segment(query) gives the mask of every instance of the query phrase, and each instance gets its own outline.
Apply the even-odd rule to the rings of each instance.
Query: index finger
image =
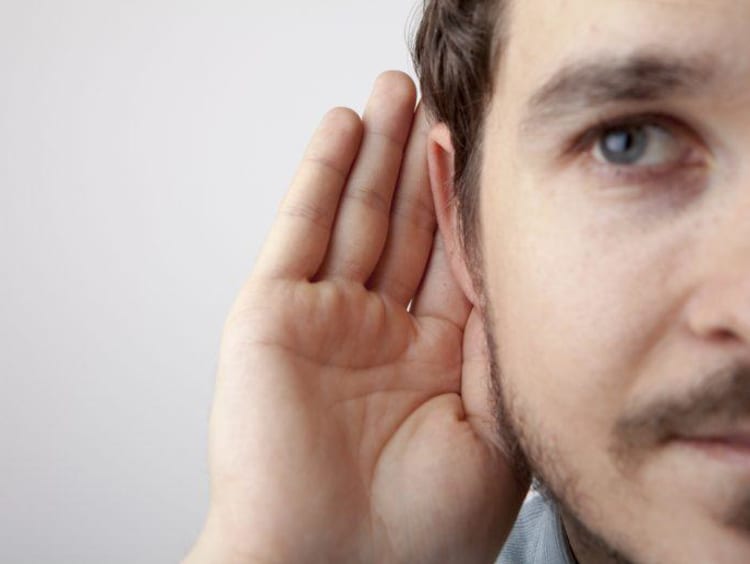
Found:
[[[356,112],[347,108],[335,108],[326,114],[311,140],[290,187],[282,203],[270,233],[261,251],[255,271],[267,277],[293,279],[310,278],[316,273],[325,257],[339,201],[361,143],[363,132],[363,124]]]

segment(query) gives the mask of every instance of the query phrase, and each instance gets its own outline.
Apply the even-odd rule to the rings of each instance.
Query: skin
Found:
[[[427,125],[422,112],[415,113],[416,88],[405,74],[390,72],[378,78],[362,119],[349,109],[335,109],[327,115],[312,140],[254,270],[234,304],[224,327],[210,428],[211,503],[204,530],[185,562],[482,562],[494,559],[510,529],[528,484],[516,483],[496,433],[488,389],[488,365],[481,319],[453,278],[436,223],[427,170]]]
[[[511,29],[484,129],[480,198],[481,272],[470,272],[461,247],[453,195],[453,151],[448,128],[413,115],[415,88],[403,74],[388,73],[379,78],[363,118],[341,108],[328,114],[312,141],[254,271],[235,302],[224,329],[211,425],[212,500],[205,528],[186,562],[490,562],[500,552],[529,484],[514,478],[489,381],[499,378],[509,427],[503,433],[517,438],[534,472],[561,503],[568,538],[579,562],[706,562],[743,563],[750,560],[750,519],[739,520],[750,496],[749,449],[717,440],[747,436],[749,428],[750,257],[748,242],[750,123],[750,70],[749,1],[527,0],[512,8]],[[579,105],[529,128],[529,100],[547,80],[568,63],[599,54],[619,59],[640,50],[711,59],[711,87],[655,100]],[[623,167],[600,161],[596,142],[570,150],[571,143],[599,120],[656,113],[670,116],[650,150],[651,165]],[[494,345],[496,374],[490,374],[486,340]]]
[[[742,378],[733,390],[745,393],[750,385],[746,368],[750,355],[750,260],[747,219],[750,208],[750,171],[744,161],[750,150],[750,60],[736,55],[750,51],[750,1],[538,1],[518,2],[512,13],[512,32],[485,129],[481,200],[484,294],[490,305],[503,387],[514,428],[534,468],[565,507],[625,562],[750,562],[749,525],[730,527],[725,522],[750,491],[749,449],[698,449],[681,440],[625,449],[613,431],[618,420],[657,401],[680,401],[689,390],[708,386],[719,368],[733,364]],[[535,129],[531,143],[521,132],[531,94],[565,63],[594,55],[624,56],[639,49],[711,57],[716,61],[715,88],[663,100],[584,107],[552,125]],[[565,140],[584,131],[596,118],[656,112],[679,116],[681,126],[672,128],[674,143],[693,152],[691,166],[651,167],[652,175],[634,179],[633,170],[611,165],[592,167],[593,149],[560,158]],[[564,522],[579,562],[607,562],[607,552],[582,533],[569,515]],[[748,435],[750,408],[746,400],[731,422],[716,415],[728,412],[729,396],[720,394],[716,414],[696,419],[696,429],[720,419],[723,428]],[[444,148],[442,160],[451,160],[444,134],[433,139]],[[449,216],[440,222],[453,231]],[[621,448],[620,464],[612,446]]]

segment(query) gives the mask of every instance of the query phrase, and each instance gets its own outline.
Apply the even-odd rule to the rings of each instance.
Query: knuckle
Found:
[[[314,226],[324,230],[329,229],[333,219],[333,213],[324,207],[311,203],[291,203],[285,205],[282,209],[282,215],[293,220],[303,220]]]
[[[367,132],[368,136],[373,139],[378,139],[381,143],[383,148],[393,160],[399,160],[401,159],[404,147],[404,140],[398,138],[392,134],[384,130],[380,130],[371,128]]]
[[[352,200],[381,215],[388,216],[390,209],[390,200],[380,191],[374,187],[363,185],[364,186],[352,187],[345,192],[345,197]]]
[[[348,171],[343,170],[339,164],[338,165],[334,159],[321,155],[312,153],[304,157],[304,163],[316,169],[320,172],[329,173],[335,175],[340,180],[346,180],[348,173]]]
[[[431,203],[422,198],[415,198],[403,197],[402,201],[395,207],[394,213],[400,216],[403,220],[407,221],[417,229],[431,234],[435,231],[436,221],[435,213]]]

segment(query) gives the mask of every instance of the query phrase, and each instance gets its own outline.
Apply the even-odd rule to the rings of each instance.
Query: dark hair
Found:
[[[422,100],[432,120],[445,123],[450,130],[454,151],[454,183],[460,233],[464,253],[468,261],[474,285],[479,291],[483,309],[488,307],[487,296],[482,283],[480,242],[477,236],[480,174],[483,157],[482,143],[485,119],[492,97],[502,49],[507,42],[509,0],[424,0],[420,23],[412,47],[412,55],[422,91]],[[496,433],[512,466],[514,477],[522,487],[526,487],[532,474],[530,464],[520,444],[519,434],[513,427],[501,380],[501,373],[491,316],[485,318],[491,372],[490,385],[496,420]]]
[[[497,61],[505,30],[504,14],[508,0],[424,0],[419,24],[412,46],[412,56],[421,87],[423,103],[432,119],[446,124],[450,131],[455,152],[455,195],[457,200],[459,227],[464,248],[473,263],[479,256],[478,242],[476,238],[479,179],[482,157],[481,145],[483,126],[493,89]]]

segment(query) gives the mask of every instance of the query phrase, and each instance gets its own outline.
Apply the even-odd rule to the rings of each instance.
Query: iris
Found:
[[[645,127],[639,126],[633,126],[629,127],[621,127],[605,131],[599,142],[599,149],[604,159],[613,164],[626,165],[630,165],[639,161],[644,155],[648,147],[648,135]]]

